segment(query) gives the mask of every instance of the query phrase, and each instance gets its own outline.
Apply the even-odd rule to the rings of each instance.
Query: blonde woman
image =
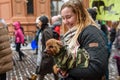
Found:
[[[63,41],[68,45],[68,49],[70,50],[72,55],[73,55],[75,58],[77,54],[75,50],[79,48],[84,48],[88,53],[90,57],[89,62],[87,67],[83,68],[82,69],[79,65],[75,68],[68,70],[66,74],[68,74],[68,76],[63,80],[101,80],[104,75],[105,75],[108,63],[108,52],[106,43],[106,39],[104,37],[102,33],[99,29],[96,24],[87,11],[84,7],[81,1],[79,0],[69,0],[62,5],[60,13],[61,13],[62,19],[62,23],[66,28],[67,26],[68,30],[63,37]],[[64,71],[62,72],[61,70],[61,75],[63,76],[65,75]],[[57,67],[53,69],[55,70]],[[58,68],[57,70],[59,70]]]

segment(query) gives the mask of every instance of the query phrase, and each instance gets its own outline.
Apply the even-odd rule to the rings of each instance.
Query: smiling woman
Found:
[[[77,64],[79,65],[67,71],[68,76],[64,77],[64,80],[102,80],[102,77],[105,75],[108,63],[108,52],[106,42],[106,40],[101,31],[98,27],[94,21],[91,17],[87,10],[83,5],[81,1],[82,0],[70,0],[66,2],[62,5],[60,12],[62,17],[62,22],[63,26],[68,28],[68,30],[64,35],[62,39],[63,42],[68,46],[67,49],[70,53],[75,59],[79,57],[80,58],[78,54],[77,50],[84,48],[88,53],[88,54],[90,57],[88,61],[88,63],[84,63],[88,65],[87,67],[81,67],[81,64]],[[61,75],[64,76],[64,71],[61,71]],[[76,61],[77,63],[77,60]]]

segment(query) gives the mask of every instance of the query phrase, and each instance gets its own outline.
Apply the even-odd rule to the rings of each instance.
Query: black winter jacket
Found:
[[[73,80],[101,80],[100,78],[105,74],[108,63],[108,52],[106,43],[105,39],[106,40],[103,35],[101,31],[97,28],[91,25],[87,27],[80,33],[80,35],[78,37],[78,42],[79,42],[81,46],[80,48],[82,48],[82,47],[86,49],[88,52],[90,56],[90,59],[88,68],[82,68],[82,69],[78,67],[70,70],[69,73],[69,77],[67,78],[73,78]],[[65,79],[68,80],[70,79]]]

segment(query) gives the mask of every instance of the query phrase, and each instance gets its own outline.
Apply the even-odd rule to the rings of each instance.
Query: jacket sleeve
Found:
[[[53,38],[53,34],[51,29],[48,28],[44,30],[42,34],[42,52],[44,50],[46,46],[45,45],[46,41],[51,38]]]
[[[78,42],[79,42],[81,46],[80,48],[83,48],[81,47],[85,48],[90,56],[89,64],[87,68],[80,68],[79,66],[73,69],[72,68],[69,72],[69,75],[73,77],[78,78],[78,80],[82,78],[84,79],[88,78],[88,80],[94,80],[95,78],[97,79],[98,77],[98,79],[105,74],[108,63],[108,52],[107,48],[106,41],[100,30],[95,27],[91,26],[86,28],[81,32],[81,33],[78,38]]]

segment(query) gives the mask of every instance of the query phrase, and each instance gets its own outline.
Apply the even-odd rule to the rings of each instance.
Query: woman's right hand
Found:
[[[59,69],[56,63],[53,67],[53,70],[55,74],[58,74],[60,70],[60,67]]]

